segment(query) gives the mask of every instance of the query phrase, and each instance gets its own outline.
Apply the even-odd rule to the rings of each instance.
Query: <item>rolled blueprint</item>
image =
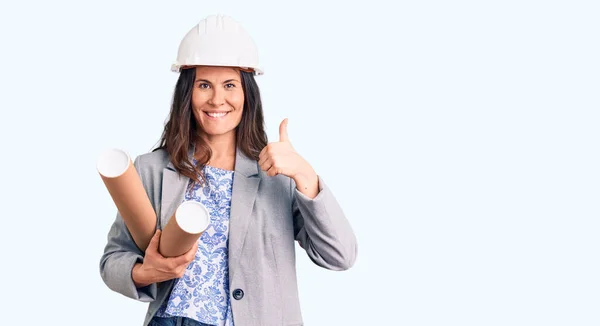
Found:
[[[162,231],[159,246],[159,253],[165,257],[175,257],[183,254],[190,250],[195,243],[210,224],[210,216],[206,207],[199,202],[191,200],[181,203]]]
[[[97,169],[125,224],[137,246],[144,252],[156,230],[156,214],[151,204],[140,178],[130,157],[126,152],[119,149],[111,149],[104,152],[98,160]]]

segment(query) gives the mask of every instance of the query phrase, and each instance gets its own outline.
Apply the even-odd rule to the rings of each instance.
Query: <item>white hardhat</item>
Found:
[[[258,50],[253,40],[240,24],[235,21],[230,17],[222,15],[211,15],[202,20],[187,33],[181,42],[179,48],[176,62],[171,66],[171,70],[175,72],[179,72],[183,66],[194,66],[198,65],[217,66],[228,66],[251,70],[257,75],[263,75],[263,70],[259,67],[258,56]]]

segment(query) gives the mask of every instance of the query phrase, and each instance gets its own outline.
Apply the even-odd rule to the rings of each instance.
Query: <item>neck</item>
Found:
[[[224,135],[218,135],[214,136],[208,135],[203,135],[202,138],[208,144],[213,154],[209,160],[208,164],[212,166],[230,170],[233,169],[236,153],[236,136],[235,132]],[[198,153],[196,153],[196,157],[198,157]]]

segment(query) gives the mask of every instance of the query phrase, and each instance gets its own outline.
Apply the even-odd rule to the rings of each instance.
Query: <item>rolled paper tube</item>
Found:
[[[162,231],[159,246],[159,252],[165,257],[174,257],[179,256],[189,251],[202,234],[210,224],[210,216],[206,207],[197,201],[185,201],[180,204],[175,213],[170,219]]]
[[[97,169],[124,222],[137,246],[144,252],[156,230],[156,214],[152,206],[138,174],[129,155],[124,151],[117,149],[111,149],[104,152],[98,160]]]

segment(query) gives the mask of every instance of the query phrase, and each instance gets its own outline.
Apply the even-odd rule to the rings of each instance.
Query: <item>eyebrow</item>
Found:
[[[209,81],[204,79],[197,79],[195,82],[195,83],[200,82],[204,82],[209,84],[213,84]],[[223,82],[224,83],[229,83],[234,81],[236,82],[240,82],[239,80],[235,79],[229,79]]]

